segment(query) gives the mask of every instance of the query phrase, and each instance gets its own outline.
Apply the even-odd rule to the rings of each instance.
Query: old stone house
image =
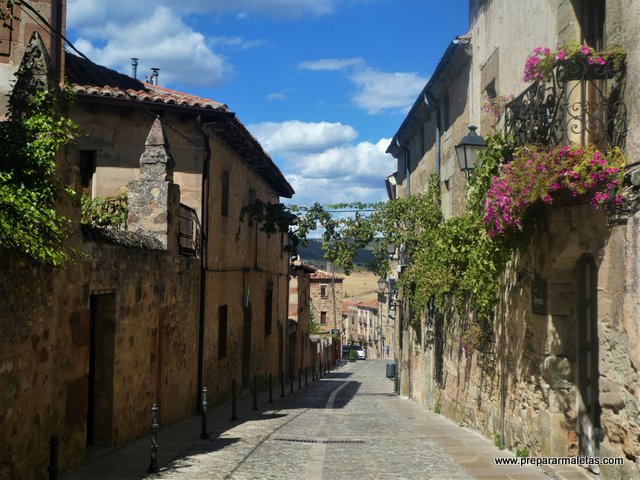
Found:
[[[182,187],[184,205],[195,213],[196,223],[201,219],[203,276],[202,316],[199,320],[202,333],[200,348],[202,381],[211,387],[212,399],[227,396],[232,380],[237,380],[239,386],[248,387],[254,375],[276,374],[284,368],[283,350],[286,344],[288,258],[284,251],[287,241],[285,234],[267,235],[251,217],[241,218],[243,209],[258,200],[267,203],[278,203],[280,196],[291,197],[293,190],[271,159],[235,115],[220,103],[154,85],[144,84],[127,76],[67,54],[67,77],[79,101],[73,118],[84,128],[87,135],[79,141],[80,162],[91,167],[86,176],[90,191],[100,196],[114,195],[137,175],[129,159],[136,151],[136,141],[150,122],[149,111],[162,115],[175,161],[174,181]]]
[[[151,231],[141,224],[138,232],[100,229],[79,224],[79,201],[61,206],[73,225],[69,245],[78,251],[70,264],[57,268],[38,264],[24,255],[5,249],[1,253],[0,278],[2,289],[0,360],[1,421],[0,434],[0,478],[46,478],[50,436],[56,436],[60,445],[60,466],[65,469],[77,464],[97,449],[117,447],[148,431],[150,407],[155,402],[160,405],[162,422],[167,424],[193,414],[197,398],[197,322],[199,308],[200,262],[191,255],[181,255],[178,246],[179,188],[171,180],[170,152],[160,123],[157,119],[143,144],[139,164],[141,181],[129,185],[133,196],[147,189],[169,192],[164,198],[146,199],[141,195],[131,199],[129,212],[132,217],[144,217],[151,201],[158,219]],[[54,76],[45,46],[38,35],[34,35],[26,50],[25,61],[33,71]],[[69,187],[80,193],[81,183],[73,149],[58,154],[59,174]]]
[[[591,467],[605,478],[640,478],[637,466],[640,455],[640,399],[638,392],[640,346],[637,335],[639,325],[638,250],[640,230],[637,208],[638,118],[634,108],[638,101],[639,53],[634,43],[640,29],[640,4],[615,0],[582,0],[521,3],[504,0],[470,0],[470,32],[453,40],[396,134],[389,150],[398,160],[398,170],[392,179],[398,196],[424,191],[430,174],[438,174],[444,217],[459,215],[464,211],[467,178],[458,167],[454,148],[473,123],[482,135],[489,135],[492,121],[483,107],[485,98],[512,97],[497,128],[511,135],[517,145],[535,142],[551,147],[564,144],[597,145],[603,149],[619,146],[626,152],[627,164],[623,196],[620,207],[596,209],[587,201],[560,198],[537,215],[537,227],[526,246],[514,255],[501,279],[500,297],[493,322],[493,342],[484,350],[464,353],[460,341],[466,320],[447,311],[442,315],[423,315],[420,326],[410,327],[404,300],[399,332],[401,392],[430,408],[437,406],[444,414],[506,444],[507,448],[526,450],[537,456],[619,457],[625,465]],[[572,39],[602,52],[617,45],[626,51],[626,66],[613,75],[587,68],[577,75],[554,70],[549,79],[526,84],[523,79],[524,62],[536,47],[554,49]]]
[[[2,252],[0,272],[2,292],[0,359],[0,478],[45,478],[49,437],[56,434],[60,441],[60,464],[64,470],[80,463],[97,448],[115,448],[148,432],[152,402],[158,403],[163,426],[195,413],[203,385],[208,387],[210,404],[227,398],[232,387],[247,388],[255,376],[260,386],[265,376],[283,371],[288,352],[287,326],[289,269],[285,234],[267,235],[251,217],[241,218],[243,208],[255,202],[277,203],[280,196],[290,197],[294,192],[275,164],[231,110],[221,103],[141,82],[67,53],[48,37],[28,49],[26,38],[44,27],[23,22],[12,31],[11,48],[0,71],[7,78],[25,51],[33,52],[28,61],[36,67],[49,51],[51,84],[59,83],[63,69],[78,102],[72,116],[84,132],[75,146],[59,155],[60,175],[78,194],[75,203],[64,206],[64,213],[73,221],[74,233],[68,242],[82,254],[65,268],[42,267],[13,252]],[[126,232],[80,227],[80,193],[101,197],[113,195],[128,192],[129,216]],[[64,2],[32,2],[51,24],[64,26]],[[2,81],[1,89],[10,91],[10,85]]]
[[[311,297],[313,321],[319,324],[322,332],[328,333],[334,330],[338,330],[340,324],[339,317],[341,313],[339,303],[342,297],[342,289],[344,278],[326,271],[318,269],[315,273],[311,274],[311,288],[310,293]]]
[[[311,300],[310,296],[311,276],[317,269],[298,260],[292,260],[290,264],[289,302],[288,329],[287,336],[289,340],[288,353],[289,351],[288,365],[286,369],[288,379],[294,378],[301,372],[305,372],[310,375],[316,366],[316,344],[310,341],[311,329]]]

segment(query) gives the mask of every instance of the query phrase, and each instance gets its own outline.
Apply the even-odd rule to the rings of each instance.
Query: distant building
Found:
[[[338,334],[341,327],[341,300],[343,292],[343,277],[333,275],[329,271],[318,270],[311,275],[311,293],[312,313],[313,321],[319,324],[322,332],[332,332]]]

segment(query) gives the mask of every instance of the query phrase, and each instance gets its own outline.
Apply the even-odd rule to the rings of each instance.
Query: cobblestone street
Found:
[[[277,407],[239,419],[240,423],[230,429],[228,419],[210,420],[213,441],[200,441],[156,475],[146,478],[179,479],[374,479],[427,479],[508,478],[545,478],[544,472],[530,468],[493,466],[493,456],[509,454],[501,452],[484,439],[447,421],[440,416],[425,411],[411,401],[400,399],[392,393],[393,383],[385,377],[385,362],[372,360],[348,364],[337,372],[276,402]]]
[[[575,480],[592,478],[576,467],[565,467],[545,471],[531,467],[495,466],[494,457],[513,457],[511,453],[499,450],[491,442],[472,431],[454,424],[442,416],[425,410],[416,403],[393,394],[393,382],[385,377],[385,360],[369,360],[350,363],[314,382],[294,381],[293,393],[288,384],[283,399],[278,388],[274,389],[274,403],[269,404],[266,391],[258,396],[258,411],[252,409],[252,399],[246,390],[238,404],[236,421],[230,421],[230,403],[209,410],[208,429],[210,440],[198,440],[202,420],[197,416],[161,429],[159,435],[158,474],[145,475],[149,462],[149,438],[145,437],[116,452],[99,452],[85,465],[63,476],[63,480],[214,479],[273,479],[283,480],[306,479],[348,480],[391,479],[538,479]]]

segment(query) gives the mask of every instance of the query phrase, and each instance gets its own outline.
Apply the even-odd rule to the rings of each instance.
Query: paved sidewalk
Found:
[[[146,438],[62,477],[63,480],[124,479],[313,479],[489,479],[569,479],[590,478],[577,469],[566,469],[561,476],[531,467],[499,467],[494,464],[494,457],[512,457],[511,453],[498,450],[492,443],[474,432],[456,425],[439,415],[426,411],[414,402],[394,396],[392,382],[384,377],[385,361],[369,361],[350,364],[309,385],[298,390],[296,381],[293,394],[286,388],[284,398],[280,398],[280,389],[274,391],[274,403],[268,405],[266,392],[259,396],[258,411],[251,410],[252,399],[249,395],[238,404],[238,421],[230,422],[231,407],[228,403],[210,411],[208,428],[211,440],[199,440],[200,418],[195,417],[161,430],[158,437],[160,473],[147,476],[150,439]]]

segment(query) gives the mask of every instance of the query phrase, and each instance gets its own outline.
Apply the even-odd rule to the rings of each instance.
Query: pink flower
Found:
[[[563,61],[567,59],[567,54],[566,52],[561,50],[555,55],[555,59],[558,61]]]
[[[580,50],[582,54],[587,55],[591,52],[591,49],[586,44],[583,44]]]
[[[543,51],[543,55],[547,56],[550,55],[551,51],[549,48],[545,48]]]
[[[541,53],[542,49],[541,47],[537,47],[535,48],[534,49],[534,53],[537,54]]]

